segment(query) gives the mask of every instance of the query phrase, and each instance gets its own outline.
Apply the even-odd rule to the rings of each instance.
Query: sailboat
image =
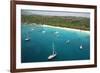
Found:
[[[70,40],[66,40],[66,44],[70,43]]]
[[[82,47],[84,46],[80,45],[80,49],[84,48]]]
[[[29,32],[28,32],[26,37],[25,40],[26,41],[30,41],[30,39]]]
[[[31,38],[26,38],[25,41],[29,41],[30,39]]]
[[[52,45],[52,49],[53,49],[52,53],[48,58],[48,60],[51,60],[55,58],[57,54],[54,47],[54,42]]]
[[[45,31],[44,29],[42,32],[43,34],[47,32]]]
[[[82,43],[80,46],[80,49],[83,49]],[[80,32],[81,34],[81,30],[80,28]]]

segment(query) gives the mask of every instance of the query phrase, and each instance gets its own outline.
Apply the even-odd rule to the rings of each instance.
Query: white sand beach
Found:
[[[84,32],[90,34],[90,31],[87,31],[78,29],[68,28],[64,27],[60,27],[56,26],[57,27],[48,25],[43,25],[43,27],[45,27],[56,28],[65,30],[70,31],[74,31],[81,32],[79,31]]]

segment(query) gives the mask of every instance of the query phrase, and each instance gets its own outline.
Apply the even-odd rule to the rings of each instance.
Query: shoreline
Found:
[[[64,27],[54,26],[48,25],[42,24],[44,25],[40,24],[39,23],[40,26],[53,28],[61,29],[69,31],[70,29],[70,31],[74,31],[81,32],[79,31],[84,32],[89,34],[91,32],[86,30],[82,30],[71,28]],[[30,23],[32,24],[28,24],[31,25],[38,25],[34,23]],[[25,22],[25,24],[26,24],[26,23]]]
[[[69,31],[68,30],[80,32],[80,31],[83,32],[88,33],[89,35],[90,31],[88,31],[76,29],[71,28],[61,27],[55,26],[57,27],[48,25],[43,25],[43,27],[48,27],[61,29],[65,30]]]

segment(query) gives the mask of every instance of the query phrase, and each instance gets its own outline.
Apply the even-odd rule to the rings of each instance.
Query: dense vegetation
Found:
[[[65,27],[69,28],[73,28],[85,30],[90,30],[90,22],[89,18],[80,17],[76,17],[74,16],[75,17],[69,16],[49,16],[35,15],[22,15],[21,18],[21,22],[24,23],[32,23],[43,24],[55,26]]]

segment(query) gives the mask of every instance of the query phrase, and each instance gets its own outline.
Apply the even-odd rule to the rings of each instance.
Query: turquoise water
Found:
[[[22,63],[33,62],[48,62],[48,56],[52,54],[52,44],[54,41],[55,51],[57,52],[57,56],[53,59],[50,61],[63,61],[80,60],[86,60],[90,59],[90,35],[89,33],[76,31],[70,30],[59,29],[59,28],[44,27],[40,25],[36,25],[35,23],[31,24],[28,24],[24,23],[23,25],[22,23],[21,30],[21,61]],[[31,39],[28,41],[25,40],[27,37]],[[80,45],[82,45],[82,49],[80,49]],[[68,41],[70,42],[65,42]]]

